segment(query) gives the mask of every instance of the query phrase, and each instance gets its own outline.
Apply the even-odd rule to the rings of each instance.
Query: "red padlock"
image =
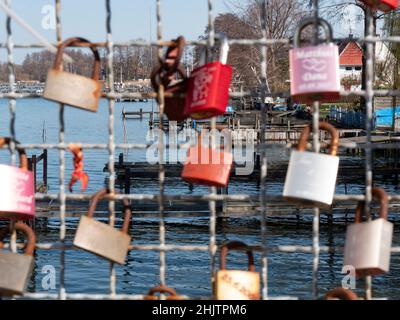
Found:
[[[229,100],[229,90],[233,72],[231,65],[226,64],[229,48],[228,39],[223,35],[220,36],[221,46],[220,61],[208,63],[194,69],[189,79],[188,88],[184,113],[185,115],[194,119],[205,119],[224,114]]]
[[[182,179],[186,182],[193,184],[198,184],[210,186],[221,187],[227,186],[233,161],[233,157],[231,153],[203,147],[200,144],[190,148],[188,159],[184,166],[182,173]]]
[[[374,9],[380,10],[384,12],[388,12],[392,10],[396,10],[398,6],[398,0],[360,0],[363,2]]]

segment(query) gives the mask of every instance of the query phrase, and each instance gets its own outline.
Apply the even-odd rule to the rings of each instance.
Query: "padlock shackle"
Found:
[[[28,171],[28,161],[26,153],[24,149],[18,147],[16,148],[19,154],[20,164],[20,168],[25,171]],[[1,148],[5,145],[10,145],[10,143],[12,140],[11,138],[7,137],[0,137],[0,148]],[[20,143],[17,141],[13,141],[17,144]]]
[[[336,288],[327,292],[325,296],[325,300],[329,300],[337,298],[337,299],[342,300],[357,300],[359,299],[356,293],[349,289],[340,288]]]
[[[221,247],[220,260],[220,270],[226,270],[226,259],[227,255],[230,250],[238,249],[242,249],[242,248],[246,249],[246,251],[248,258],[248,270],[253,272],[255,271],[254,258],[253,254],[249,246],[242,242],[238,241],[233,241],[226,244],[225,244]]]
[[[294,40],[294,45],[295,49],[300,47],[300,43],[301,33],[307,26],[312,25],[316,22],[314,17],[308,17],[303,19],[302,19],[299,24],[295,31]],[[328,42],[332,42],[333,34],[332,28],[330,24],[325,20],[321,18],[318,18],[317,21],[318,26],[322,26],[325,31],[326,37],[326,41]]]
[[[24,251],[25,256],[26,255],[33,256],[34,250],[35,252],[36,240],[36,236],[32,228],[30,227],[26,224],[21,222],[18,222],[14,224],[14,229],[18,231],[20,231],[24,234],[27,241]],[[0,230],[0,250],[4,245],[3,241],[5,236],[10,233],[10,229],[9,227],[5,227]]]
[[[92,198],[89,209],[87,215],[87,217],[92,218],[94,217],[94,213],[97,206],[97,203],[108,195],[110,195],[110,193],[108,189],[103,189],[94,194]],[[130,222],[132,215],[132,213],[129,202],[127,199],[123,199],[124,220],[123,223],[121,230],[122,233],[129,234],[129,230]],[[115,192],[116,195],[119,192]]]
[[[65,48],[71,46],[86,46],[82,44],[92,43],[86,39],[78,37],[73,37],[67,39],[59,45],[53,65],[53,69],[61,71],[63,70],[63,56]],[[98,52],[97,47],[93,46],[89,46],[94,55],[95,59],[93,68],[92,79],[98,82],[100,75],[101,64],[100,61],[100,56]]]
[[[380,188],[373,188],[371,192],[372,192],[372,197],[378,199],[380,202],[380,206],[379,217],[384,219],[387,220],[388,218],[388,198],[387,194],[384,189]],[[362,221],[362,216],[364,212],[365,206],[365,201],[360,201],[357,206],[355,216],[355,223],[361,223]]]
[[[185,38],[182,36],[180,36],[176,39],[171,41],[171,45],[168,47],[164,58],[159,58],[159,64],[153,70],[150,77],[151,81],[154,91],[158,91],[160,85],[163,84],[165,88],[170,84],[172,80],[172,76],[177,73],[181,75],[183,79],[187,78],[185,71],[182,66],[180,62],[184,51],[185,45]]]
[[[322,130],[329,132],[331,136],[330,149],[330,153],[332,156],[336,156],[339,142],[339,134],[335,127],[327,122],[319,122],[319,129]],[[297,150],[302,152],[306,150],[307,142],[308,139],[312,130],[312,124],[305,126],[301,133],[299,141],[297,148]]]
[[[230,48],[229,45],[228,37],[223,33],[219,33],[220,48],[220,57],[219,62],[221,62],[223,64],[227,64],[229,48]]]
[[[163,285],[159,285],[154,287],[149,290],[147,295],[150,296],[154,296],[156,292],[157,293],[161,293],[164,294],[166,293],[170,295],[171,296],[176,296],[177,294],[175,290],[171,288],[167,287]]]

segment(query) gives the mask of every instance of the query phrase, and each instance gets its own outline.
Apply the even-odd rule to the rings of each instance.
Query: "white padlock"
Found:
[[[355,223],[348,226],[346,235],[346,239],[344,253],[344,266],[352,266],[356,269],[356,276],[378,275],[389,271],[390,265],[391,250],[393,230],[393,224],[387,220],[388,210],[388,200],[386,192],[380,188],[373,188],[372,195],[380,200],[380,207],[379,218],[374,220],[363,222],[361,218],[365,205],[364,201],[359,203],[356,210]]]
[[[319,122],[319,129],[325,130],[329,132],[331,136],[330,150],[330,154],[323,154],[305,151],[309,135],[311,131],[311,125],[304,128],[301,134],[297,150],[292,151],[285,181],[283,196],[290,201],[298,202],[304,205],[309,205],[321,207],[330,206],[332,203],[335,190],[337,176],[339,165],[339,157],[336,156],[339,137],[337,130],[333,126],[326,122]]]

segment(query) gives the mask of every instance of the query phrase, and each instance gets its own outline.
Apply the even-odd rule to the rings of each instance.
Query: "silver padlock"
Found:
[[[69,46],[80,46],[90,43],[88,40],[81,38],[69,38],[62,43],[58,49],[52,69],[50,69],[47,75],[43,98],[53,101],[84,109],[89,111],[96,112],[101,94],[102,86],[99,80],[101,64],[100,63],[100,57],[96,47],[90,46],[95,58],[92,76],[92,78],[88,78],[83,76],[63,71],[63,59],[64,49]]]
[[[378,275],[389,271],[390,265],[391,250],[393,230],[393,224],[387,220],[388,212],[388,200],[386,192],[380,188],[373,188],[372,195],[380,200],[380,207],[379,218],[374,220],[362,222],[361,218],[365,205],[364,201],[359,203],[356,210],[355,223],[348,226],[346,234],[346,239],[344,253],[344,266],[352,266],[356,269],[356,276]]]
[[[92,200],[87,216],[82,216],[72,245],[119,264],[124,264],[128,252],[131,239],[129,235],[129,227],[132,214],[128,200],[124,199],[123,203],[124,207],[124,220],[123,225],[120,231],[108,225],[95,220],[93,217],[98,201],[110,193],[107,189],[103,189],[95,194]]]
[[[4,296],[23,295],[26,290],[34,265],[34,259],[33,255],[36,243],[36,238],[33,230],[26,224],[19,222],[15,224],[15,229],[23,232],[28,240],[23,254],[7,252],[0,252],[0,296]],[[0,248],[3,248],[3,238],[9,231],[9,226],[0,231]]]
[[[283,192],[283,196],[290,201],[298,202],[303,205],[322,207],[331,206],[334,195],[339,164],[339,157],[336,156],[338,144],[339,136],[335,127],[326,122],[319,122],[319,129],[328,131],[331,135],[330,150],[330,154],[324,154],[305,151],[308,138],[312,128],[311,125],[305,127],[301,134],[297,150],[293,150],[291,154]]]

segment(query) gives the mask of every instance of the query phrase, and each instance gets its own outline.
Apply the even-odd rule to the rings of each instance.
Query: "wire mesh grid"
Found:
[[[111,21],[112,17],[111,0],[105,0],[106,19],[105,24],[106,41],[95,45],[107,49],[107,81],[108,91],[102,96],[108,100],[108,144],[80,144],[83,149],[91,149],[108,150],[108,187],[112,195],[108,196],[109,224],[113,227],[115,220],[115,201],[124,199],[135,200],[148,200],[158,202],[159,208],[159,245],[130,245],[130,250],[159,251],[159,283],[165,286],[166,262],[166,253],[172,251],[198,251],[209,252],[210,260],[211,284],[214,283],[216,253],[218,248],[216,238],[216,202],[230,200],[259,201],[261,222],[260,243],[249,246],[254,250],[261,253],[262,299],[273,299],[268,293],[268,264],[267,255],[272,252],[305,253],[312,255],[312,298],[318,299],[318,276],[320,253],[331,252],[341,252],[344,248],[338,247],[320,246],[319,233],[320,216],[318,207],[314,209],[312,228],[312,246],[269,246],[267,236],[267,202],[274,200],[283,200],[280,196],[267,194],[266,184],[267,178],[267,151],[268,143],[264,134],[267,128],[267,115],[265,101],[266,96],[289,96],[288,92],[270,92],[267,83],[267,47],[279,43],[290,44],[290,39],[271,39],[267,38],[266,13],[267,0],[260,0],[261,16],[261,39],[230,39],[228,43],[260,47],[260,93],[247,92],[231,93],[230,97],[261,97],[261,139],[260,144],[261,162],[259,195],[238,194],[228,195],[217,194],[215,187],[210,187],[208,195],[165,195],[165,168],[162,160],[165,146],[163,139],[159,139],[158,149],[159,159],[159,194],[135,194],[121,195],[115,194],[115,174],[114,160],[116,149],[147,149],[149,144],[115,143],[114,121],[115,117],[114,108],[115,100],[123,98],[158,98],[160,119],[164,118],[164,89],[161,84],[158,92],[148,93],[114,93],[113,52],[114,47],[139,46],[149,46],[158,47],[158,55],[161,59],[164,46],[170,44],[163,37],[161,6],[163,0],[156,0],[157,41],[133,41],[114,43],[112,38]],[[64,105],[59,105],[59,140],[57,144],[20,144],[23,149],[54,149],[59,151],[59,185],[58,193],[44,194],[38,192],[35,196],[37,200],[59,200],[59,243],[38,243],[35,247],[39,250],[60,250],[60,263],[59,290],[58,294],[37,293],[28,293],[25,297],[37,299],[143,299],[142,295],[117,294],[116,285],[116,273],[113,263],[110,263],[109,278],[109,294],[69,294],[65,289],[65,251],[75,249],[72,245],[65,242],[66,224],[66,204],[68,200],[89,200],[91,196],[84,194],[72,194],[66,193],[64,181],[65,175],[65,151],[68,147],[64,139]],[[356,201],[365,200],[368,218],[370,215],[368,204],[372,201],[372,152],[374,148],[399,148],[395,143],[384,146],[374,146],[371,142],[373,100],[374,96],[393,96],[400,95],[400,90],[374,90],[373,85],[374,74],[373,59],[374,43],[379,41],[400,42],[400,37],[375,37],[371,9],[366,9],[366,36],[355,40],[366,44],[366,90],[342,91],[341,96],[355,96],[364,97],[366,102],[366,146],[355,143],[340,143],[340,147],[352,147],[365,148],[365,194],[355,195],[335,194],[335,201],[351,200]],[[209,245],[168,245],[166,241],[164,202],[170,200],[209,201]],[[0,48],[7,49],[9,92],[0,94],[0,99],[9,99],[10,136],[16,141],[15,120],[17,100],[38,96],[38,94],[16,93],[13,54],[15,48],[44,48],[43,44],[14,44],[11,25],[12,17],[7,13],[6,24],[7,38],[5,43],[0,43]],[[214,12],[214,0],[206,0],[208,8],[208,40],[186,41],[186,45],[196,45],[205,46],[211,53],[215,43]],[[313,102],[313,151],[318,152],[320,148],[319,135],[319,102]],[[56,45],[62,43],[61,0],[55,0],[56,16]],[[365,283],[365,299],[372,299],[372,279],[367,276]],[[312,0],[312,15],[315,19],[314,30],[317,30],[317,20],[319,16],[318,0]],[[13,141],[9,146],[11,153],[11,164],[16,165],[16,147]],[[9,246],[14,253],[17,249],[16,234],[14,230]],[[210,129],[216,129],[216,118],[210,120]],[[399,195],[389,195],[389,201],[400,200]],[[5,0],[4,4],[11,9],[12,0]],[[392,247],[392,253],[400,253],[400,247]],[[318,42],[318,33],[314,32],[314,43]],[[292,144],[288,143],[283,148],[290,148]],[[163,130],[163,121],[160,121],[160,129]],[[215,146],[215,136],[210,141]],[[183,143],[180,148],[188,146]]]

